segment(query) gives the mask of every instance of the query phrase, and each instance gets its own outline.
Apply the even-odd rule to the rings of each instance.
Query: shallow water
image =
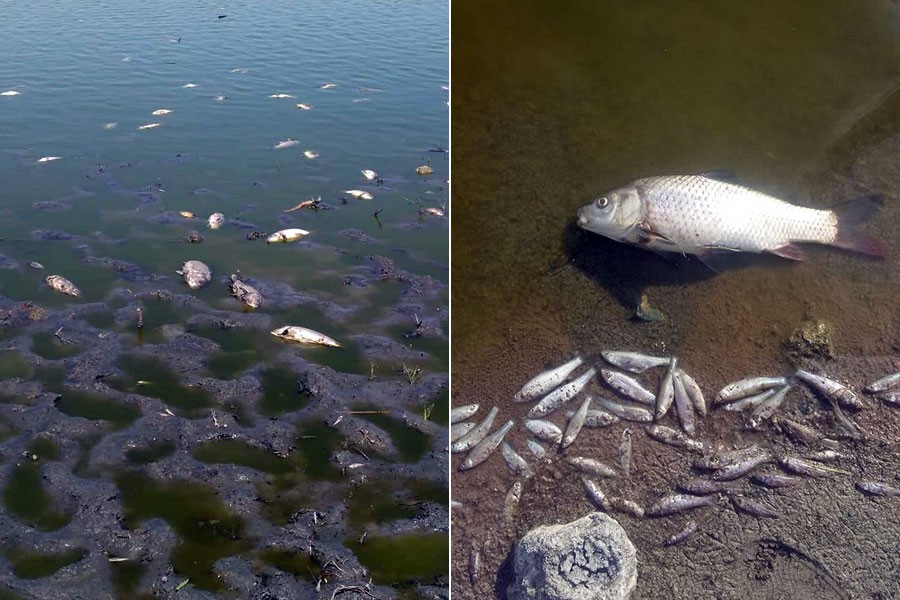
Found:
[[[454,121],[453,332],[454,406],[476,402],[501,408],[496,422],[522,418],[528,407],[507,400],[532,376],[581,352],[590,361],[602,350],[629,350],[678,355],[683,365],[710,391],[743,376],[792,371],[785,342],[806,318],[831,325],[836,359],[814,364],[860,389],[863,383],[899,368],[900,204],[897,167],[900,114],[900,30],[896,7],[886,3],[819,2],[815,7],[769,2],[724,6],[706,2],[650,3],[574,2],[563,6],[499,1],[478,6],[454,4]],[[881,262],[820,246],[809,248],[807,261],[798,264],[769,257],[749,258],[742,266],[716,273],[693,261],[671,263],[652,254],[603,239],[574,226],[575,210],[610,189],[644,176],[702,172],[720,168],[736,172],[741,183],[806,206],[825,207],[865,193],[883,194],[886,206],[866,229],[887,241],[891,255]],[[453,496],[470,507],[454,512],[454,597],[494,597],[510,581],[509,546],[533,525],[571,521],[591,509],[579,484],[553,457],[550,467],[526,485],[519,516],[509,524],[498,516],[513,477],[499,455],[473,471],[453,475]],[[661,528],[645,521],[623,519],[642,553],[637,598],[675,597],[700,583],[704,573],[721,573],[722,563],[704,559],[705,572],[697,568],[698,551],[657,551]],[[635,444],[637,477],[609,485],[618,493],[643,500],[665,492],[682,465],[638,435]],[[570,451],[613,460],[623,424],[607,430],[588,430]],[[865,559],[822,561],[839,578],[852,579],[856,594],[888,593],[890,582],[850,576],[874,555],[866,552]],[[872,404],[859,417],[876,441],[897,440],[898,414]],[[749,439],[737,419],[715,416],[701,433],[729,446]],[[788,525],[766,525],[761,534],[809,540],[831,532],[799,525],[805,505],[792,505],[796,519]],[[818,400],[798,390],[789,398],[784,411],[829,422]],[[665,316],[659,323],[632,320],[642,295]],[[900,458],[860,447],[859,468],[883,460],[895,470]],[[478,585],[471,585],[466,562],[473,548],[481,548],[484,567]],[[751,533],[732,522],[723,536],[751,543]],[[518,425],[507,439],[525,456],[525,436]],[[743,598],[762,590],[738,585],[729,592]],[[807,548],[815,557],[834,555],[813,545]],[[841,501],[858,508],[861,499],[850,494]],[[798,597],[820,593],[808,582]],[[825,494],[806,500],[830,506]]]
[[[11,386],[0,391],[0,436],[4,444],[0,482],[5,498],[0,546],[18,575],[35,581],[2,580],[9,589],[38,597],[65,581],[83,594],[168,595],[186,578],[192,587],[240,596],[257,576],[278,595],[311,592],[315,584],[296,548],[268,538],[305,506],[342,503],[351,495],[352,477],[341,469],[347,443],[335,418],[359,398],[324,403],[303,386],[311,371],[326,381],[373,375],[372,386],[402,385],[402,364],[423,370],[422,397],[392,403],[385,439],[404,415],[422,413],[421,401],[434,396],[433,376],[446,382],[448,367],[448,219],[421,215],[421,208],[447,206],[449,169],[448,148],[448,6],[446,2],[254,3],[108,3],[92,0],[75,6],[61,2],[4,6],[0,50],[5,59],[0,88],[21,93],[0,97],[0,298],[2,310],[0,377]],[[143,545],[146,561],[108,564],[83,528],[90,495],[119,486],[116,508],[129,526],[146,531],[145,521],[162,518],[173,533]],[[342,545],[344,523],[337,518],[320,552],[351,557],[341,576],[329,573],[330,586],[356,583],[364,564]],[[268,332],[288,323],[313,328],[340,340],[340,349],[283,344]],[[424,470],[434,479],[444,463],[425,453],[436,437],[417,432],[412,448],[397,441],[405,471]],[[253,312],[229,295],[227,281],[233,272],[261,290],[266,302]],[[28,440],[45,430],[60,455],[33,464],[16,459]],[[210,285],[192,292],[176,272],[186,260],[204,260],[213,270]],[[300,243],[265,244],[265,234],[291,226],[311,231]],[[83,291],[78,299],[53,291],[43,282],[50,273],[64,275]],[[70,517],[75,525],[38,544],[30,528],[53,529]],[[286,211],[310,197],[320,197],[327,210]],[[236,496],[257,494],[263,496],[233,513],[225,508]],[[27,566],[38,556],[57,556],[52,569],[35,571]],[[225,213],[226,224],[215,231],[205,225],[211,212]],[[379,581],[413,591],[420,585],[405,577]],[[371,192],[375,199],[362,202],[345,193],[355,188]],[[56,505],[63,486],[74,499],[63,512]],[[60,553],[62,547],[90,548],[85,556]],[[375,169],[381,181],[365,182],[361,169]],[[280,435],[290,448],[277,453],[271,437]],[[378,470],[392,459],[375,456],[368,468]],[[203,234],[202,244],[184,242],[193,229]],[[410,337],[421,317],[430,333]],[[438,577],[421,585],[446,585],[446,568]],[[435,173],[421,177],[414,169],[426,163]],[[266,554],[255,544],[274,545],[281,554]],[[273,149],[286,138],[300,141],[290,148]],[[204,528],[206,522],[233,523],[227,528]],[[168,351],[186,339],[182,357]],[[143,309],[143,328],[136,329],[137,306]],[[232,575],[245,566],[256,575]]]

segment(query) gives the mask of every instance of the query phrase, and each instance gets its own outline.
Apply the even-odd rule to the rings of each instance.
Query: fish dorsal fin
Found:
[[[737,176],[733,171],[725,170],[711,170],[702,172],[699,175],[706,178],[728,183],[733,183],[737,180]]]

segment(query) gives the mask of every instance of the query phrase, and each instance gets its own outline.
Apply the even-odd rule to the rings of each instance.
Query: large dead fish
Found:
[[[182,275],[185,281],[191,289],[199,289],[208,283],[211,279],[211,270],[206,264],[200,261],[190,260],[184,263],[181,270],[175,272]]]
[[[240,280],[237,275],[232,274],[229,286],[232,295],[251,308],[259,308],[263,301],[263,297],[257,289]]]
[[[53,289],[62,293],[75,297],[81,296],[81,292],[70,280],[58,275],[51,275],[46,278],[46,283]]]
[[[324,345],[334,347],[340,347],[340,344],[332,338],[319,332],[300,326],[289,326],[282,327],[272,331],[271,334],[284,340],[301,343]]]
[[[885,242],[860,232],[856,227],[875,212],[883,202],[879,196],[869,196],[840,205],[830,210],[819,210],[797,206],[760,192],[706,175],[654,177],[641,179],[607,193],[579,209],[577,223],[582,228],[618,241],[641,246],[650,250],[705,255],[715,251],[766,252],[794,260],[805,258],[798,243],[819,243],[879,257],[886,256]]]
[[[285,243],[301,239],[304,236],[309,234],[309,231],[297,228],[290,228],[288,229],[280,230],[267,237],[267,244],[272,243]]]

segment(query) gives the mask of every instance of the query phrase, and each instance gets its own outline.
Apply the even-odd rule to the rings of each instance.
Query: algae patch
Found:
[[[50,576],[62,568],[79,561],[87,555],[87,550],[76,548],[59,553],[51,554],[42,554],[19,549],[10,549],[5,552],[7,559],[12,563],[14,574],[18,577],[26,579],[35,579]]]
[[[71,522],[71,514],[53,509],[53,498],[45,491],[39,465],[35,463],[25,463],[16,466],[12,471],[3,495],[5,506],[9,514],[25,524],[42,531],[56,531]]]
[[[400,586],[412,585],[424,581],[430,582],[445,575],[449,557],[449,537],[445,532],[432,534],[408,534],[386,537],[369,536],[362,545],[356,538],[345,540],[345,546],[352,550],[363,565],[369,569],[373,581],[378,584]]]

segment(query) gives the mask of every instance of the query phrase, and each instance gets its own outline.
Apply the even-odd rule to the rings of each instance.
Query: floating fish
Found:
[[[321,203],[321,197],[317,197],[306,200],[299,203],[293,207],[284,210],[283,212],[291,212],[307,208],[318,208]]]
[[[46,278],[46,282],[51,288],[64,294],[76,297],[81,297],[81,291],[70,281],[64,277],[57,275],[51,275]]]
[[[138,127],[138,130],[146,130],[156,128],[162,125],[159,123],[148,123],[150,124],[145,124]]]
[[[214,100],[218,102],[223,102],[229,99],[228,98],[228,97],[223,95],[219,95],[214,97]]]
[[[277,143],[272,149],[283,149],[292,147],[298,145],[299,141],[289,138]]]
[[[58,156],[48,156],[46,157],[42,157],[37,160],[37,163],[44,163],[51,162],[62,159],[62,157]]]
[[[152,116],[164,116],[172,113],[173,111],[169,109],[158,109],[151,112]]]
[[[198,289],[204,286],[210,281],[212,276],[210,268],[204,262],[193,260],[189,260],[184,263],[181,269],[175,273],[182,275],[185,281],[191,289]]]
[[[187,89],[194,88],[198,87],[198,85],[193,83],[188,83],[180,87]]]
[[[308,159],[315,159],[319,157],[319,153],[316,152],[312,150],[304,150],[303,155]]]
[[[28,263],[28,265],[32,268],[39,270],[43,270],[45,269],[44,265],[38,262],[34,261]]]
[[[333,347],[341,347],[337,341],[330,337],[314,330],[299,326],[288,326],[286,327],[281,327],[271,332],[271,334],[284,340],[298,343],[323,345]]]
[[[832,210],[819,210],[792,205],[769,195],[704,175],[654,177],[640,179],[606,194],[578,210],[578,226],[620,242],[641,246],[649,250],[705,255],[715,251],[766,252],[794,260],[801,260],[805,257],[797,243],[820,243],[881,257],[886,254],[885,242],[856,231],[855,225],[873,214],[881,206],[881,197],[871,196],[836,207]]]
[[[354,189],[350,190],[346,190],[343,192],[356,199],[363,200],[371,200],[375,197],[371,193],[361,190]]]
[[[252,286],[240,280],[237,275],[232,274],[229,286],[232,295],[251,308],[259,308],[263,301],[263,297],[258,290]]]
[[[191,231],[190,234],[183,240],[189,243],[202,243],[203,239],[202,235],[197,231]]]
[[[470,432],[459,439],[451,445],[451,452],[461,452],[470,450],[486,437],[499,411],[496,406],[491,408],[483,420],[476,425]]]
[[[310,110],[314,107],[312,105],[305,103],[297,103],[296,105],[295,103],[295,108],[303,110]]]
[[[560,366],[543,372],[537,375],[527,382],[512,398],[514,402],[522,402],[531,400],[548,392],[556,388],[563,383],[570,374],[583,363],[583,359],[579,356],[576,357]]]
[[[365,169],[360,172],[367,181],[372,181],[378,178],[378,173],[373,170]]]
[[[611,351],[604,351],[600,354],[606,361],[615,366],[633,373],[640,373],[649,368],[667,365],[669,364],[669,358],[657,357],[633,352]]]
[[[320,84],[319,89],[321,89],[326,90],[335,88],[339,84],[331,83]]]
[[[0,96],[14,96],[21,95],[21,92],[19,92],[15,90],[6,90],[8,91],[0,92]]]
[[[309,234],[310,232],[302,229],[294,228],[290,228],[288,229],[280,230],[270,235],[267,239],[267,244],[276,243],[285,243],[301,239],[304,236]]]
[[[117,122],[109,122],[104,124],[104,129],[109,130],[113,129],[117,127]]]
[[[444,210],[440,208],[434,207],[426,207],[421,210],[422,214],[430,215],[440,217],[445,217],[446,215]]]
[[[179,211],[179,215],[187,219],[191,219],[195,218],[195,213],[194,213],[190,211]]]
[[[269,96],[270,98],[277,99],[291,99],[296,98],[295,96],[287,94],[281,93],[277,93]]]
[[[218,212],[210,215],[207,222],[208,227],[213,230],[218,229],[224,224],[225,218],[223,214]]]
[[[839,403],[845,406],[857,409],[863,408],[862,401],[850,390],[845,386],[837,382],[821,376],[813,374],[803,370],[798,370],[795,375],[802,381],[817,391],[830,401]]]
[[[422,166],[418,166],[415,170],[417,174],[424,176],[432,174],[434,172],[433,168],[427,165],[423,165]]]

